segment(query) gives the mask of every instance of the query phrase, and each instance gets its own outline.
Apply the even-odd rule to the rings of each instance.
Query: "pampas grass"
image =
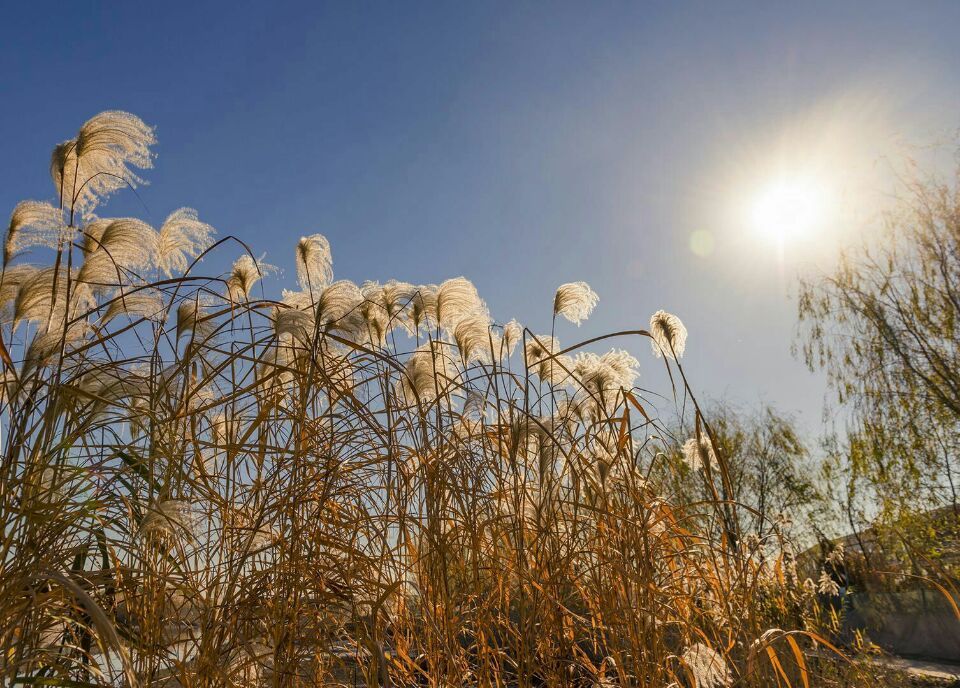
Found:
[[[93,118],[55,152],[52,171],[66,231],[62,233],[48,209],[12,224],[7,263],[26,245],[58,232],[52,266],[5,265],[1,282],[4,394],[0,409],[5,432],[0,477],[0,675],[3,681],[51,685],[209,686],[425,685],[430,686],[688,686],[765,685],[807,677],[804,655],[791,649],[814,638],[805,621],[813,596],[794,580],[774,573],[786,559],[775,551],[762,566],[730,536],[729,499],[684,504],[655,475],[680,448],[657,414],[656,393],[635,387],[641,371],[661,369],[631,353],[648,338],[681,385],[660,390],[658,397],[696,405],[678,363],[687,333],[674,317],[658,313],[651,328],[610,335],[622,348],[596,353],[494,318],[471,282],[460,276],[436,285],[334,281],[329,243],[316,234],[291,247],[299,289],[282,293],[266,265],[244,252],[226,274],[205,274],[195,262],[210,246],[214,230],[189,209],[175,210],[157,231],[136,219],[100,220],[89,212],[152,162],[153,130],[131,115],[110,112]],[[581,322],[598,300],[592,290],[576,282],[558,290],[551,314]],[[762,638],[769,662],[754,661],[751,648]],[[722,462],[698,480],[726,480]],[[790,628],[789,634],[763,635],[772,628]]]
[[[581,322],[589,317],[599,300],[598,296],[586,282],[579,281],[560,285],[555,293],[553,311],[555,316],[559,315],[579,326]]]
[[[687,331],[681,320],[676,316],[660,309],[650,319],[651,344],[654,355],[668,357],[678,360],[684,354],[687,336]]]

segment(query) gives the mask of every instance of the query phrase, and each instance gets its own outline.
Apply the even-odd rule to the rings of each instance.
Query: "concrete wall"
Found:
[[[846,598],[848,607],[844,627],[847,634],[855,629],[861,630],[874,643],[895,654],[923,657],[960,663],[960,623],[948,601],[939,592],[919,590],[899,593],[853,593]]]

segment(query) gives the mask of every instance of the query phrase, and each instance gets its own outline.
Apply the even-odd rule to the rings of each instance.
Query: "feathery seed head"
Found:
[[[388,314],[392,318],[396,318],[409,306],[414,293],[415,288],[412,284],[395,280],[391,280],[382,286],[382,303]]]
[[[682,448],[682,453],[684,461],[692,471],[704,470],[704,466],[708,464],[712,472],[719,471],[719,466],[717,458],[711,443],[706,435],[701,435],[700,441],[695,437],[688,439],[684,444]]]
[[[820,576],[817,585],[817,590],[821,595],[832,596],[837,596],[840,592],[840,587],[830,574],[825,570],[821,570]]]
[[[694,683],[694,688],[725,688],[731,685],[733,680],[730,670],[723,656],[708,646],[702,643],[695,643],[684,651],[681,657],[684,664],[692,676]]]
[[[584,387],[592,392],[600,393],[618,390],[622,387],[628,389],[632,388],[638,373],[639,362],[625,350],[612,350],[600,356],[589,352],[582,352],[577,355],[574,361],[574,372]]]
[[[189,262],[210,246],[215,230],[212,226],[199,220],[196,211],[190,208],[180,208],[169,215],[161,226],[156,238],[157,243],[156,252],[158,269],[169,278],[184,271],[189,267]]]
[[[423,344],[414,351],[407,360],[403,382],[404,391],[408,403],[414,404],[418,398],[422,401],[429,401],[436,399],[438,395],[445,395],[456,371],[448,354],[444,347],[435,342]]]
[[[491,349],[490,319],[483,313],[476,312],[466,316],[459,321],[454,329],[453,336],[465,364],[473,360],[480,362],[488,362],[492,361]]]
[[[136,218],[120,218],[105,221],[101,220],[94,222],[88,227],[91,231],[85,233],[83,248],[86,257],[77,279],[90,285],[98,291],[128,283],[128,273],[140,271],[153,267],[156,262],[157,232],[146,223]]]
[[[652,337],[652,347],[654,354],[658,357],[665,356],[670,358],[679,359],[684,353],[687,334],[686,328],[678,317],[659,309],[650,319],[650,333]]]
[[[825,561],[832,565],[837,566],[842,564],[844,559],[844,548],[843,543],[836,543],[826,557]]]
[[[22,281],[17,291],[13,315],[15,324],[25,320],[45,325],[48,321],[55,328],[62,327],[65,317],[72,319],[90,310],[96,305],[92,293],[86,285],[77,282],[77,270],[68,281],[68,270],[64,267],[48,267],[33,272]],[[68,307],[66,295],[69,281],[70,283],[70,302]]]
[[[385,306],[383,296],[383,286],[376,282],[368,281],[362,285],[360,289],[364,299],[358,308],[364,324],[364,339],[377,346],[382,346],[391,327],[391,319]]]
[[[141,318],[152,320],[161,321],[165,314],[165,306],[161,295],[147,290],[142,290],[129,294],[121,294],[111,301],[101,321],[104,325],[122,313],[135,320]]]
[[[546,335],[531,336],[526,342],[525,349],[527,368],[532,371],[541,379],[553,385],[561,384],[568,380],[569,375],[567,371],[573,369],[574,361],[569,355],[555,355],[561,348],[558,340],[554,337]]]
[[[358,286],[350,280],[339,280],[324,288],[316,307],[321,324],[350,333],[355,332],[358,328],[360,317],[359,308],[364,300],[363,294]]]
[[[543,359],[560,350],[559,341],[554,337],[546,335],[532,335],[525,343],[525,353],[528,365],[532,365],[537,363]]]
[[[25,354],[24,371],[24,377],[37,368],[47,365],[58,355],[62,347],[67,354],[92,331],[90,325],[84,321],[80,321],[71,325],[64,331],[61,325],[45,331],[41,330],[34,336]]]
[[[11,215],[4,246],[3,265],[8,264],[12,258],[25,249],[36,246],[59,248],[62,243],[71,239],[76,230],[64,224],[61,211],[49,203],[36,201],[21,201],[14,209]]]
[[[215,329],[215,324],[205,313],[205,304],[197,299],[187,299],[180,303],[177,310],[176,328],[177,340],[187,334],[194,333],[194,337],[199,340],[209,339]]]
[[[22,264],[4,268],[0,282],[0,322],[5,324],[13,320],[13,303],[17,296],[22,284],[38,273],[38,268],[31,265]]]
[[[433,328],[437,321],[437,309],[438,289],[437,285],[429,284],[427,285],[419,285],[413,288],[408,313],[411,331],[415,332],[422,328]]]
[[[462,415],[466,417],[476,417],[482,419],[485,415],[486,401],[484,396],[480,393],[474,390],[468,390],[466,396],[463,407]]]
[[[274,266],[265,263],[262,258],[258,260],[253,259],[250,255],[245,253],[234,262],[227,280],[227,294],[232,301],[242,301],[248,298],[257,282],[265,276],[276,270]]]
[[[298,279],[301,289],[317,294],[333,280],[332,253],[328,240],[321,234],[314,235],[302,237],[299,242],[296,249],[296,262]]]
[[[514,318],[503,326],[502,342],[503,352],[502,357],[506,358],[513,355],[518,343],[523,339],[523,328]]]
[[[62,143],[55,148],[51,158],[51,174],[57,194],[62,197],[64,207],[87,213],[93,210],[100,201],[125,185],[136,186],[144,182],[131,171],[130,166],[142,169],[152,168],[153,156],[149,147],[156,142],[153,130],[136,116],[120,111],[106,111],[94,116],[82,126],[77,137]]]
[[[461,319],[478,312],[486,312],[486,308],[475,287],[470,281],[463,277],[449,279],[442,283],[437,291],[436,308],[436,315],[438,324],[447,331],[452,332]]]
[[[599,300],[598,296],[586,282],[579,281],[560,285],[555,294],[553,312],[555,316],[560,315],[578,326],[581,322],[589,317]]]
[[[303,310],[312,310],[314,305],[315,301],[307,291],[295,291],[283,289],[281,301],[292,308]]]
[[[290,337],[293,341],[308,347],[313,338],[316,327],[316,322],[313,309],[303,310],[295,308],[286,308],[277,310],[275,315],[274,328],[278,338]]]

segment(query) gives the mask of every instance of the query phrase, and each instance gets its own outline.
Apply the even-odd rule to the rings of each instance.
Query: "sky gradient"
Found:
[[[50,149],[101,109],[127,109],[157,128],[158,160],[138,198],[123,194],[100,210],[103,215],[137,214],[158,225],[171,210],[190,205],[222,235],[234,234],[283,269],[292,284],[292,250],[299,236],[320,231],[331,240],[337,278],[435,282],[462,274],[473,280],[498,321],[515,317],[539,332],[549,329],[552,292],[561,281],[586,280],[601,295],[592,320],[558,331],[564,344],[611,330],[645,327],[651,312],[664,308],[682,317],[690,333],[685,361],[692,385],[704,395],[749,404],[764,400],[799,416],[803,428],[818,431],[825,386],[789,352],[796,332],[795,275],[828,268],[839,246],[871,233],[892,190],[891,181],[905,156],[924,157],[932,146],[953,152],[960,115],[960,3],[421,3],[156,3],[148,5],[75,3],[9,3],[2,11],[4,40],[0,42],[0,155],[0,207],[7,213],[20,199],[53,197],[47,169]],[[742,209],[771,176],[811,168],[830,186],[835,210],[819,234],[788,244],[783,254],[751,228]]]

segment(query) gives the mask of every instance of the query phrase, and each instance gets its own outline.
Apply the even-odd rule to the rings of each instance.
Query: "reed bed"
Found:
[[[238,241],[221,238],[190,209],[177,210],[157,229],[136,218],[102,219],[93,213],[110,193],[141,183],[135,173],[152,166],[153,130],[131,114],[107,111],[85,123],[76,137],[56,147],[51,166],[57,202],[22,202],[14,211],[6,238],[2,278],[3,454],[0,499],[3,533],[0,578],[0,675],[5,683],[37,685],[223,686],[406,685],[451,686],[651,686],[810,685],[816,671],[805,659],[812,645],[830,646],[814,629],[814,592],[798,582],[790,542],[779,532],[765,544],[739,531],[738,505],[729,498],[728,466],[694,400],[680,364],[687,333],[679,319],[661,310],[647,328],[616,333],[564,348],[553,335],[494,320],[470,281],[457,277],[437,285],[335,281],[330,246],[319,234],[296,245],[297,288],[268,300],[272,269]],[[658,394],[693,407],[694,437],[673,437],[636,381],[641,365],[628,348],[668,372],[672,385]],[[598,298],[584,282],[559,287],[551,316],[578,323],[588,317]],[[655,477],[666,469],[703,482],[708,498],[695,504],[676,501]],[[203,268],[231,251],[237,262],[224,274],[206,275]]]

